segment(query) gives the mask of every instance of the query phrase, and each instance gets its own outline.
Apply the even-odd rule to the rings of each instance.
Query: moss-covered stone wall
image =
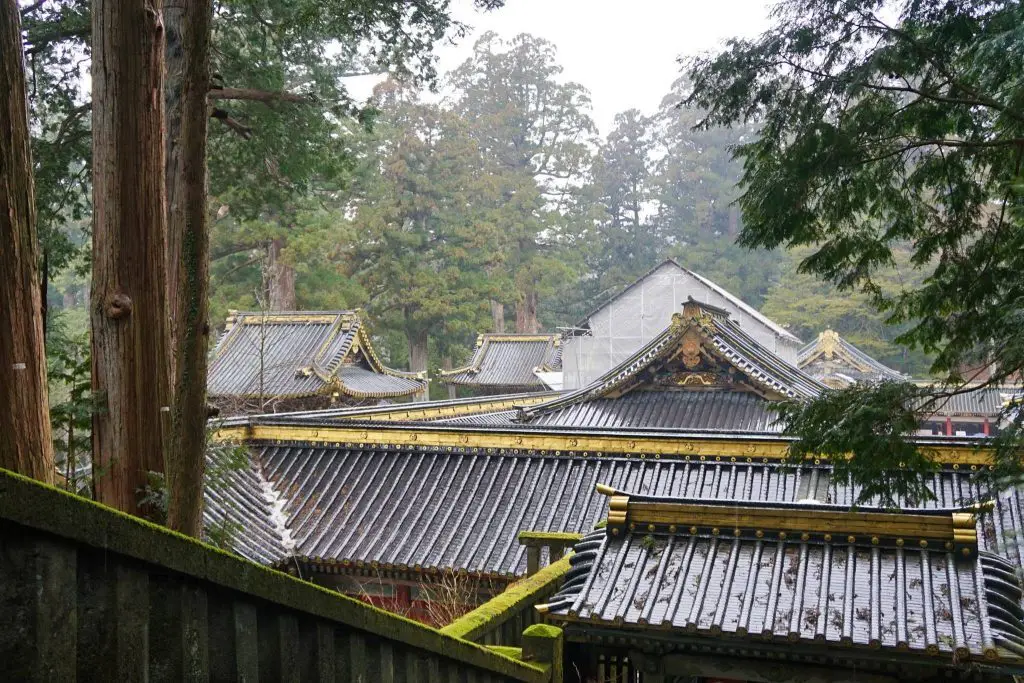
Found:
[[[0,630],[0,680],[201,681],[214,680],[279,681],[550,681],[551,666],[521,661],[226,553],[170,531],[0,469],[0,609],[5,625]]]

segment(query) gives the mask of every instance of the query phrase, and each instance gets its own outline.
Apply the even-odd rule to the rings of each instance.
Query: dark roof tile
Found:
[[[440,381],[448,384],[509,389],[545,389],[545,385],[537,376],[533,370],[559,371],[561,367],[561,340],[558,334],[482,334],[478,340],[478,346],[470,364],[462,368],[442,372],[439,377]]]
[[[259,396],[279,398],[299,398],[334,392],[360,397],[392,397],[407,396],[422,390],[426,383],[420,375],[393,370],[384,366],[376,356],[357,312],[351,311],[297,312],[239,313],[234,314],[214,353],[210,366],[208,387],[211,397],[251,398]]]

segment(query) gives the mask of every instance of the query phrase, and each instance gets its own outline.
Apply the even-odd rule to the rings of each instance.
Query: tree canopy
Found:
[[[754,40],[731,40],[722,52],[688,61],[685,68],[692,84],[683,103],[706,110],[701,129],[757,122],[759,136],[735,147],[743,166],[739,204],[745,217],[738,241],[747,247],[808,247],[798,269],[833,283],[841,290],[863,292],[891,324],[906,325],[897,342],[933,355],[931,370],[945,380],[944,387],[884,386],[827,394],[820,400],[786,413],[790,429],[804,437],[797,450],[853,453],[850,474],[868,484],[880,469],[914,468],[905,447],[891,448],[890,434],[907,434],[915,410],[934,408],[976,376],[965,368],[994,367],[989,383],[1001,382],[1024,368],[1024,267],[1021,162],[1024,151],[1024,7],[1013,1],[904,0],[900,2],[791,0],[777,6],[774,27]],[[881,274],[895,266],[900,253],[922,274],[918,284],[895,291],[882,285]],[[1004,469],[1017,470],[1019,411],[1010,412],[1017,429],[1005,431],[998,461]],[[928,494],[920,477],[907,476],[891,490],[919,498]],[[872,406],[870,411],[851,410],[851,401]]]

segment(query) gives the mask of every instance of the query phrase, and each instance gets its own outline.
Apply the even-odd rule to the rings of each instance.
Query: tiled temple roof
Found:
[[[499,389],[510,391],[543,390],[547,387],[536,374],[535,370],[546,372],[561,370],[561,340],[559,334],[480,334],[474,355],[469,365],[440,373],[438,378],[442,383],[464,386]]]
[[[746,432],[778,432],[775,413],[771,409],[771,403],[756,394],[736,391],[663,391],[635,390],[617,398],[599,398],[571,404],[564,408],[541,414],[529,421],[530,425],[625,429],[663,428],[677,426],[695,430],[724,430]]]
[[[776,460],[699,455],[647,457],[560,451],[530,452],[514,449],[442,448],[436,447],[266,443],[250,445],[255,475],[242,477],[234,483],[229,502],[222,495],[207,497],[207,516],[234,518],[248,529],[261,519],[259,529],[286,530],[293,546],[272,563],[298,557],[320,566],[376,567],[383,571],[413,571],[426,568],[459,569],[495,576],[515,577],[525,572],[525,556],[515,537],[522,530],[584,533],[605,516],[606,501],[593,490],[597,482],[650,495],[777,504],[811,499],[848,508],[855,503],[860,490],[831,479],[827,464],[787,467]],[[1019,564],[1024,560],[1018,530],[1024,528],[1024,497],[1014,488],[997,495],[995,512],[979,519],[980,548],[1009,557]],[[990,498],[971,469],[947,467],[933,475],[931,486],[937,499],[924,505],[929,508],[947,508]],[[262,542],[256,550],[239,544],[237,552],[264,563],[277,547]],[[280,506],[276,522],[266,504],[268,489]]]
[[[519,419],[521,423],[583,427],[611,426],[616,427],[775,431],[769,401],[815,397],[826,387],[768,351],[733,322],[726,311],[690,300],[664,331],[626,360],[587,386],[534,406],[523,408]]]
[[[788,644],[809,643],[898,651],[905,657],[946,657],[964,665],[968,659],[1019,664],[1024,656],[1024,611],[1016,563],[984,549],[984,540],[974,537],[975,511],[931,509],[897,514],[863,507],[854,512],[835,506],[725,506],[692,499],[664,499],[611,492],[607,529],[591,533],[578,544],[564,587],[545,608],[556,621],[586,624],[588,629],[635,629],[649,634],[749,639],[746,648],[777,640]]]
[[[386,398],[408,396],[423,390],[427,383],[421,375],[386,368],[377,356],[357,312],[353,311],[305,312],[237,313],[232,316],[211,360],[208,385],[209,394],[215,398],[252,398],[256,397],[299,398],[334,393],[360,398]]]
[[[843,385],[861,382],[876,382],[886,380],[907,380],[905,375],[884,365],[859,349],[832,330],[825,330],[812,342],[800,349],[797,359],[798,366],[808,374],[830,385]]]
[[[939,399],[929,413],[934,416],[945,417],[984,417],[993,418],[999,415],[1006,404],[1012,400],[1019,399],[1024,393],[1019,387],[983,387],[964,393],[956,394],[945,399]]]

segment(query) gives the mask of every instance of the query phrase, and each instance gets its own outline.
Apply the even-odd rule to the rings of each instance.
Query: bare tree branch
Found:
[[[245,125],[234,119],[224,109],[214,108],[211,113],[211,117],[219,120],[235,132],[240,135],[243,139],[248,140],[252,138],[252,128]]]

